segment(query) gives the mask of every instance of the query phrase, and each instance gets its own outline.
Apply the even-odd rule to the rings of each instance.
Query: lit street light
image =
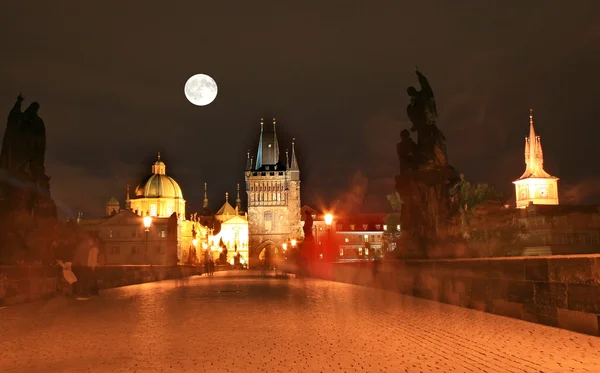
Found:
[[[145,216],[143,219],[143,224],[145,228],[146,241],[145,254],[146,263],[148,264],[148,241],[149,229],[152,223],[152,217],[150,216]]]
[[[292,239],[291,242],[292,247],[295,248],[296,244],[297,244],[297,240],[296,239]]]
[[[333,258],[331,236],[331,227],[333,220],[333,215],[328,213],[324,216],[325,222],[327,226],[328,236],[327,243],[328,241],[326,259],[331,259]]]

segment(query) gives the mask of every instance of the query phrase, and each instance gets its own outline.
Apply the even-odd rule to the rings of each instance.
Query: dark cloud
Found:
[[[0,44],[3,49],[0,74],[0,109],[7,113],[20,90],[28,99],[42,102],[41,114],[48,128],[48,167],[55,197],[70,207],[98,213],[111,194],[122,200],[126,183],[136,184],[161,150],[170,173],[180,182],[191,209],[201,205],[203,182],[209,182],[209,198],[216,208],[223,201],[225,191],[235,193],[235,184],[242,181],[247,148],[255,150],[260,116],[277,115],[285,147],[296,137],[303,179],[303,197],[307,203],[326,204],[352,191],[351,176],[360,171],[369,179],[362,206],[377,210],[381,197],[390,192],[397,167],[395,147],[400,129],[408,126],[405,113],[407,86],[417,84],[413,71],[415,63],[429,77],[438,101],[441,128],[447,136],[450,162],[474,181],[493,183],[510,192],[512,183],[523,171],[523,139],[527,134],[528,108],[535,108],[536,128],[542,137],[548,171],[560,177],[561,183],[574,185],[600,173],[600,166],[589,160],[597,158],[600,80],[600,2],[589,0],[568,7],[564,1],[445,1],[397,2],[307,1],[299,3],[256,0],[252,2],[229,1],[170,4],[139,2],[11,2],[3,5],[0,20]],[[201,109],[186,102],[182,87],[189,76],[201,72],[211,74],[219,85],[219,97],[210,105]]]

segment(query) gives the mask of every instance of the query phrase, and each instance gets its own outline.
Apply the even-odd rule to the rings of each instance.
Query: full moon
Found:
[[[213,102],[217,95],[218,89],[215,80],[209,76],[204,74],[196,74],[188,79],[184,88],[184,92],[187,99],[193,104],[199,106],[205,106]]]

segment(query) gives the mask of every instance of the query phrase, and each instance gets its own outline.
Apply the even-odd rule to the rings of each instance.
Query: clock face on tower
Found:
[[[521,188],[520,193],[521,199],[526,199],[527,197],[527,188]]]
[[[540,187],[539,189],[539,193],[540,197],[548,197],[548,191],[547,187]]]

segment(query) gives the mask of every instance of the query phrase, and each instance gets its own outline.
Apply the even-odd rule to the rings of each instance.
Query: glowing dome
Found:
[[[152,167],[152,174],[145,179],[135,190],[135,198],[183,198],[182,190],[176,181],[172,178],[166,175],[166,166],[160,159],[160,153],[158,159]]]
[[[166,175],[166,165],[161,161],[159,152],[158,159],[152,166],[152,174],[145,178],[136,188],[133,196],[126,203],[129,209],[130,209],[140,216],[169,217],[175,212],[180,220],[185,218],[185,202],[181,188],[174,179]]]

